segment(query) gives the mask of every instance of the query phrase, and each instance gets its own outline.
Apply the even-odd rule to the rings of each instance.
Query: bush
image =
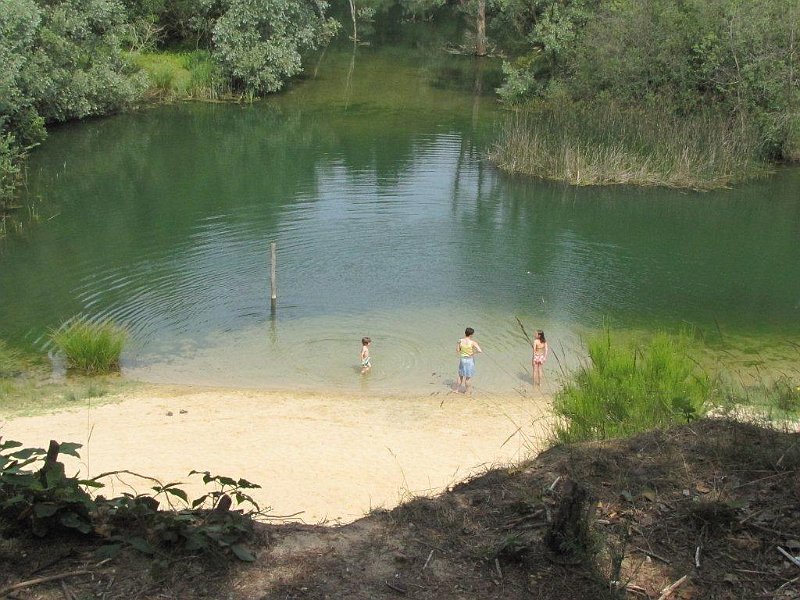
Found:
[[[610,334],[607,330],[604,335],[590,340],[588,347],[590,364],[579,369],[574,378],[555,397],[554,410],[561,419],[555,431],[558,440],[566,442],[603,439],[625,436],[650,429],[688,421],[699,416],[710,394],[711,387],[709,378],[686,353],[690,339],[687,334],[673,336],[658,333],[645,347],[621,348],[612,345]]]
[[[0,128],[0,218],[5,213],[5,209],[10,205],[20,178],[20,165],[24,152],[14,143],[16,138],[10,133],[3,133]]]
[[[94,323],[82,318],[78,318],[65,323],[58,329],[50,334],[53,342],[66,359],[68,368],[92,374],[107,373],[119,368],[119,361],[121,353],[127,339],[127,331],[108,320]]]

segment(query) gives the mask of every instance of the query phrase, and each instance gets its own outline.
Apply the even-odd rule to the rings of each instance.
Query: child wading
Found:
[[[360,356],[361,364],[361,374],[364,374],[370,370],[371,366],[371,361],[369,351],[369,346],[371,343],[371,339],[368,337],[362,337],[362,348]]]
[[[474,334],[474,329],[468,326],[465,331],[465,337],[459,340],[457,346],[457,353],[459,357],[458,378],[454,391],[460,392],[463,384],[464,388],[464,393],[471,393],[471,380],[474,375],[475,369],[474,354],[483,352],[477,342],[470,337]]]
[[[541,385],[542,374],[543,366],[547,358],[549,350],[543,330],[537,330],[535,338],[533,342],[532,351],[533,349],[532,364],[533,371],[532,376],[534,385]]]

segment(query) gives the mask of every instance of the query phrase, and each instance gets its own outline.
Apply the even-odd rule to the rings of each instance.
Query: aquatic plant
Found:
[[[555,429],[557,439],[564,442],[620,437],[655,428],[688,421],[701,416],[711,393],[711,382],[709,377],[689,355],[690,337],[685,333],[674,335],[659,333],[646,344],[633,347],[613,346],[610,333],[607,329],[604,334],[590,340],[588,344],[589,363],[580,368],[554,399],[554,410],[559,419]]]
[[[105,320],[98,322],[92,322],[85,318],[81,317],[67,321],[50,335],[53,342],[66,359],[68,368],[91,374],[107,373],[119,368],[119,360],[127,338],[127,331],[109,320]]]

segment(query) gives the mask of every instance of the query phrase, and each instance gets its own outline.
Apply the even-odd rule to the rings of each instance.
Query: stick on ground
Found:
[[[83,575],[90,575],[94,572],[83,570],[42,577],[17,583],[0,590],[0,597],[5,596],[14,591],[53,581],[56,581],[71,577]]]
[[[661,596],[659,596],[658,600],[664,600],[674,593],[688,578],[688,575],[685,575],[679,579],[666,588],[663,589]]]

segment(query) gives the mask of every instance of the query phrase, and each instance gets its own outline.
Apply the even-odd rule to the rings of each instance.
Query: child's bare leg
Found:
[[[471,378],[466,376],[464,386],[465,384],[465,394],[471,394],[472,392],[472,387]]]

